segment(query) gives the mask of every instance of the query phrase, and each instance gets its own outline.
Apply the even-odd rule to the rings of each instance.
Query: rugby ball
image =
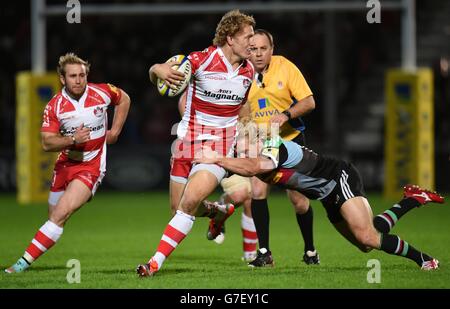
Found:
[[[187,56],[183,55],[175,55],[165,62],[176,61],[181,63],[173,66],[172,68],[184,74],[185,78],[175,89],[170,88],[164,81],[158,78],[157,81],[157,87],[159,92],[162,96],[173,97],[178,95],[182,93],[188,84],[190,80],[192,72],[191,68],[191,64]]]

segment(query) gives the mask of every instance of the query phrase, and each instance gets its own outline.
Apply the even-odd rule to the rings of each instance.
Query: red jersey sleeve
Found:
[[[216,47],[212,46],[210,46],[202,51],[198,51],[190,53],[188,57],[189,61],[191,62],[192,74],[196,74],[195,73],[200,66]]]
[[[55,97],[47,104],[44,110],[43,117],[42,125],[41,128],[41,132],[50,132],[59,133],[60,127],[60,123],[57,117],[56,112],[56,107],[57,97]]]
[[[120,88],[108,83],[104,83],[106,84],[92,84],[90,85],[100,89],[108,95],[111,99],[111,104],[113,105],[117,105],[121,98],[122,93]]]

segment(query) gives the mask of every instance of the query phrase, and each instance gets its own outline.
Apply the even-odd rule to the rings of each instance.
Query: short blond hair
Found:
[[[243,13],[238,10],[233,10],[226,13],[222,18],[218,24],[216,30],[215,36],[213,40],[213,45],[221,47],[225,45],[228,36],[233,36],[241,30],[243,25],[249,25],[254,27],[256,23],[253,16],[247,15]]]
[[[253,120],[242,119],[244,120],[239,121],[237,125],[238,138],[245,138],[243,137],[249,138],[250,143],[256,143],[258,139],[262,138],[263,139],[268,139],[273,138],[279,135],[279,129],[278,124],[266,123],[257,123]]]
[[[90,69],[90,63],[86,61],[77,56],[75,53],[66,53],[66,54],[59,57],[59,59],[57,69],[57,73],[62,76],[65,76],[66,71],[65,70],[65,66],[68,64],[79,64],[84,65],[86,69],[86,73],[88,74]]]

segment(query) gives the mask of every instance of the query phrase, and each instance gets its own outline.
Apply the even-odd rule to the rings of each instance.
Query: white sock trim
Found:
[[[188,214],[180,210],[177,210],[176,213],[176,215],[180,215],[189,219],[192,221],[195,221],[196,217]]]
[[[178,244],[178,243],[169,237],[164,234],[161,239],[170,244],[172,247],[176,248]]]
[[[243,213],[242,212],[241,221],[241,228],[245,230],[247,230],[252,232],[256,232],[256,227],[255,227],[253,219],[247,216]]]
[[[56,242],[59,239],[63,232],[63,228],[48,220],[40,229],[41,232],[51,239]]]
[[[166,256],[165,256],[160,252],[156,252],[154,256],[152,258],[156,261],[158,265],[158,269],[161,269],[161,267],[166,258]]]
[[[174,217],[170,220],[169,225],[171,226],[182,233],[186,235],[190,232],[192,228],[194,223],[195,217],[189,215],[184,213],[184,212],[177,210],[177,211]]]
[[[317,255],[317,251],[316,250],[312,251],[308,250],[307,252],[306,250],[306,254],[308,257],[312,257]]]
[[[33,239],[32,242],[37,248],[43,252],[46,252],[47,250],[47,248],[45,247],[35,239]]]
[[[33,263],[35,259],[27,252],[25,251],[23,255],[23,256],[31,265],[32,261]]]

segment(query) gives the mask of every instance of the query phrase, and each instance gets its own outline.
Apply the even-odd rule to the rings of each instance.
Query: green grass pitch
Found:
[[[439,259],[441,267],[438,271],[430,272],[421,271],[413,261],[376,251],[366,254],[360,252],[340,236],[328,221],[320,203],[313,202],[315,242],[321,257],[321,265],[307,266],[301,262],[303,245],[292,207],[284,194],[275,192],[269,198],[271,221],[271,247],[276,264],[274,268],[250,269],[241,261],[242,245],[240,226],[240,208],[227,222],[227,232],[224,244],[218,245],[206,239],[207,219],[198,217],[192,231],[165,263],[162,270],[155,277],[140,279],[134,272],[136,265],[146,261],[154,252],[164,229],[170,218],[168,207],[168,192],[140,193],[124,193],[104,192],[100,190],[92,202],[86,205],[70,219],[59,242],[25,273],[9,275],[0,272],[0,288],[233,288],[386,288],[450,288],[450,208],[448,204],[440,205],[434,204],[413,210],[401,219],[393,231],[415,247]],[[46,220],[46,204],[18,206],[13,194],[0,196],[0,265],[2,269],[12,264],[21,255],[36,231]],[[69,259],[78,259],[81,265],[81,284],[69,284],[66,279],[69,269],[65,266]],[[369,259],[379,259],[381,267],[381,283],[368,283],[367,275],[370,268],[366,266]],[[393,201],[385,201],[372,193],[369,198],[375,214],[391,206]]]

